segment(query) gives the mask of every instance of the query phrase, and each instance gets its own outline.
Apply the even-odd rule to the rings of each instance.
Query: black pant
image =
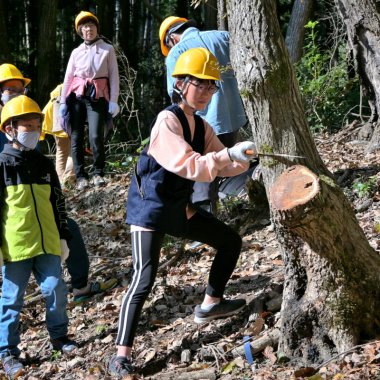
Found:
[[[82,288],[87,285],[88,280],[89,268],[89,260],[88,255],[82,236],[81,232],[77,223],[72,219],[68,217],[68,226],[73,237],[68,241],[68,246],[70,251],[69,256],[66,261],[67,268],[71,279],[71,283],[73,288],[78,289]]]
[[[156,232],[139,231],[132,234],[133,277],[127,293],[123,299],[119,319],[119,326],[116,345],[132,347],[142,307],[152,288],[155,280],[159,264],[160,250],[163,242],[164,234]],[[222,297],[227,283],[236,265],[241,249],[242,241],[239,235],[229,226],[209,214],[204,216],[197,212],[188,222],[188,233],[177,236],[206,243],[217,250],[210,272],[206,292],[210,297]]]
[[[107,109],[107,103],[105,99],[101,97],[98,101],[94,101],[84,98],[82,99],[74,99],[70,105],[71,137],[71,148],[75,174],[78,179],[87,177],[84,164],[84,140],[85,122],[88,121],[89,135],[89,140],[93,156],[93,170],[94,174],[104,175],[105,160],[104,139],[104,128]]]

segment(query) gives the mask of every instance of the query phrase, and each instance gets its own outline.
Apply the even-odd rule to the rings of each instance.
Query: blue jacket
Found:
[[[209,50],[217,59],[221,68],[221,82],[219,82],[220,89],[217,93],[213,95],[211,101],[204,111],[197,113],[207,121],[214,130],[217,135],[236,131],[247,123],[247,119],[238,88],[237,81],[231,66],[229,51],[229,33],[224,31],[201,31],[194,27],[190,27],[183,32],[180,42],[170,49],[169,53],[166,59],[167,77],[167,88],[169,96],[172,96],[175,79],[171,75],[174,70],[175,64],[179,56],[184,52],[191,48],[198,47],[203,47]]]

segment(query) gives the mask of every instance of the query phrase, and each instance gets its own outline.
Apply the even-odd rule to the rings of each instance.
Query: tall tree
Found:
[[[5,62],[10,62],[11,59],[8,41],[6,23],[7,17],[7,13],[6,11],[7,9],[5,0],[0,0],[0,36],[2,36],[0,39],[0,64],[4,63]]]
[[[278,239],[281,244],[285,265],[285,278],[281,317],[281,336],[278,349],[292,357],[301,357],[304,362],[319,362],[360,342],[363,337],[374,337],[379,330],[380,296],[380,257],[369,244],[355,217],[354,211],[319,156],[305,118],[299,90],[277,18],[275,0],[230,0],[227,4],[228,18],[231,36],[231,56],[247,114],[251,123],[253,136],[259,151],[287,153],[307,157],[303,159],[261,160],[264,182],[270,202],[272,218]]]
[[[302,55],[302,51],[304,42],[305,32],[305,26],[313,10],[314,0],[295,0],[292,10],[290,19],[286,34],[285,42],[288,49],[290,58],[293,63],[298,62]]]
[[[39,0],[39,14],[37,46],[37,82],[35,87],[37,90],[35,96],[35,98],[42,107],[48,100],[50,93],[55,85],[57,84],[57,78],[58,70],[55,69],[57,60],[56,39],[57,11],[57,0]]]
[[[114,35],[115,17],[115,0],[99,0],[97,8],[97,16],[99,20],[100,26],[100,33],[112,41]]]
[[[204,7],[204,11],[205,29],[208,30],[214,30],[218,28],[218,24],[217,20],[218,16],[217,4],[217,0],[209,0],[202,6]]]
[[[376,0],[335,0],[336,6],[347,28],[348,40],[355,61],[355,65],[365,92],[368,97],[372,115],[370,121],[376,123],[375,128],[369,148],[370,151],[380,149],[380,125],[379,121],[380,105],[380,58],[378,53],[380,50],[380,16],[378,12]]]

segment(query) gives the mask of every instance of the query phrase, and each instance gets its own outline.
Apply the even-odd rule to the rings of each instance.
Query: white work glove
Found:
[[[228,148],[228,152],[229,156],[232,161],[244,162],[248,162],[252,159],[257,157],[258,156],[256,147],[254,143],[249,141],[246,141],[239,143],[234,146],[230,148]]]
[[[62,119],[67,113],[67,105],[65,103],[61,103],[59,107],[59,114]]]
[[[64,263],[67,259],[69,256],[69,252],[70,252],[68,247],[67,242],[65,239],[61,239],[60,241],[61,251],[61,263]]]
[[[109,104],[108,113],[109,113],[114,117],[118,114],[120,109],[117,103],[113,102],[109,102]]]

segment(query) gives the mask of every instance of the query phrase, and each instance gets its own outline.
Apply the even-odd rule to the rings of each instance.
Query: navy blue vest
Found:
[[[126,224],[135,225],[149,228],[160,232],[174,235],[185,232],[187,224],[186,207],[190,201],[193,188],[194,181],[188,180],[168,171],[158,164],[156,160],[147,154],[148,146],[142,152],[136,166],[128,194]],[[182,109],[177,105],[172,105],[165,109],[172,112],[177,116],[182,125],[184,138],[188,144],[192,145],[193,150],[201,154],[204,154],[205,138],[205,131],[203,119],[195,114],[195,130],[193,139],[191,142],[191,134],[189,125],[186,117]]]

